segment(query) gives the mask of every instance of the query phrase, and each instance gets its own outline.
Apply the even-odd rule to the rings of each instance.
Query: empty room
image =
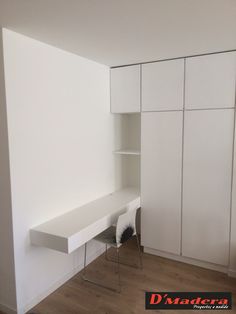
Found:
[[[236,108],[236,0],[0,0],[0,314],[124,314],[217,312],[236,313]]]

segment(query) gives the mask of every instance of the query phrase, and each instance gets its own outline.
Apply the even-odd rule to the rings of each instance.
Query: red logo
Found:
[[[230,310],[232,307],[232,298],[231,293],[227,292],[146,292],[146,309],[188,309],[205,310],[203,309],[210,310]]]

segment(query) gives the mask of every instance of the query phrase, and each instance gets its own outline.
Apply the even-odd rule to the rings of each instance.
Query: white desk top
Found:
[[[126,188],[100,198],[65,214],[57,217],[30,230],[31,243],[37,245],[46,247],[66,253],[70,253],[90,240],[110,226],[116,221],[119,215],[127,210],[140,207],[140,194],[138,190],[134,188]]]

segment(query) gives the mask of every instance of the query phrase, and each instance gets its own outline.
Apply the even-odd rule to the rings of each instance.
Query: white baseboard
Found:
[[[154,249],[150,248],[144,247],[144,252],[166,258],[181,262],[204,268],[213,270],[225,273],[228,273],[228,268],[225,266],[223,266],[206,262],[201,261],[190,258],[177,255],[170,253],[168,253]]]
[[[1,311],[7,314],[17,314],[17,313],[16,309],[12,309],[7,306],[0,303],[0,311]]]
[[[80,263],[78,266],[64,276],[41,294],[36,297],[30,301],[30,302],[17,312],[17,314],[23,314],[27,312],[56,290],[66,282],[74,276],[80,271],[83,269],[83,263]],[[103,248],[101,248],[90,254],[88,254],[87,264],[91,263],[94,260],[102,254],[106,250]],[[12,313],[8,313],[11,314],[16,314],[16,312]],[[6,314],[8,314],[7,311]]]
[[[236,278],[236,270],[229,269],[228,272],[228,276],[231,277]]]

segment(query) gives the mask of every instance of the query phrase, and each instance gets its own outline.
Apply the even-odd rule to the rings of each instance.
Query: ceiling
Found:
[[[226,50],[236,49],[236,0],[0,0],[0,24],[4,27],[95,61],[111,66],[136,63],[189,55]]]

